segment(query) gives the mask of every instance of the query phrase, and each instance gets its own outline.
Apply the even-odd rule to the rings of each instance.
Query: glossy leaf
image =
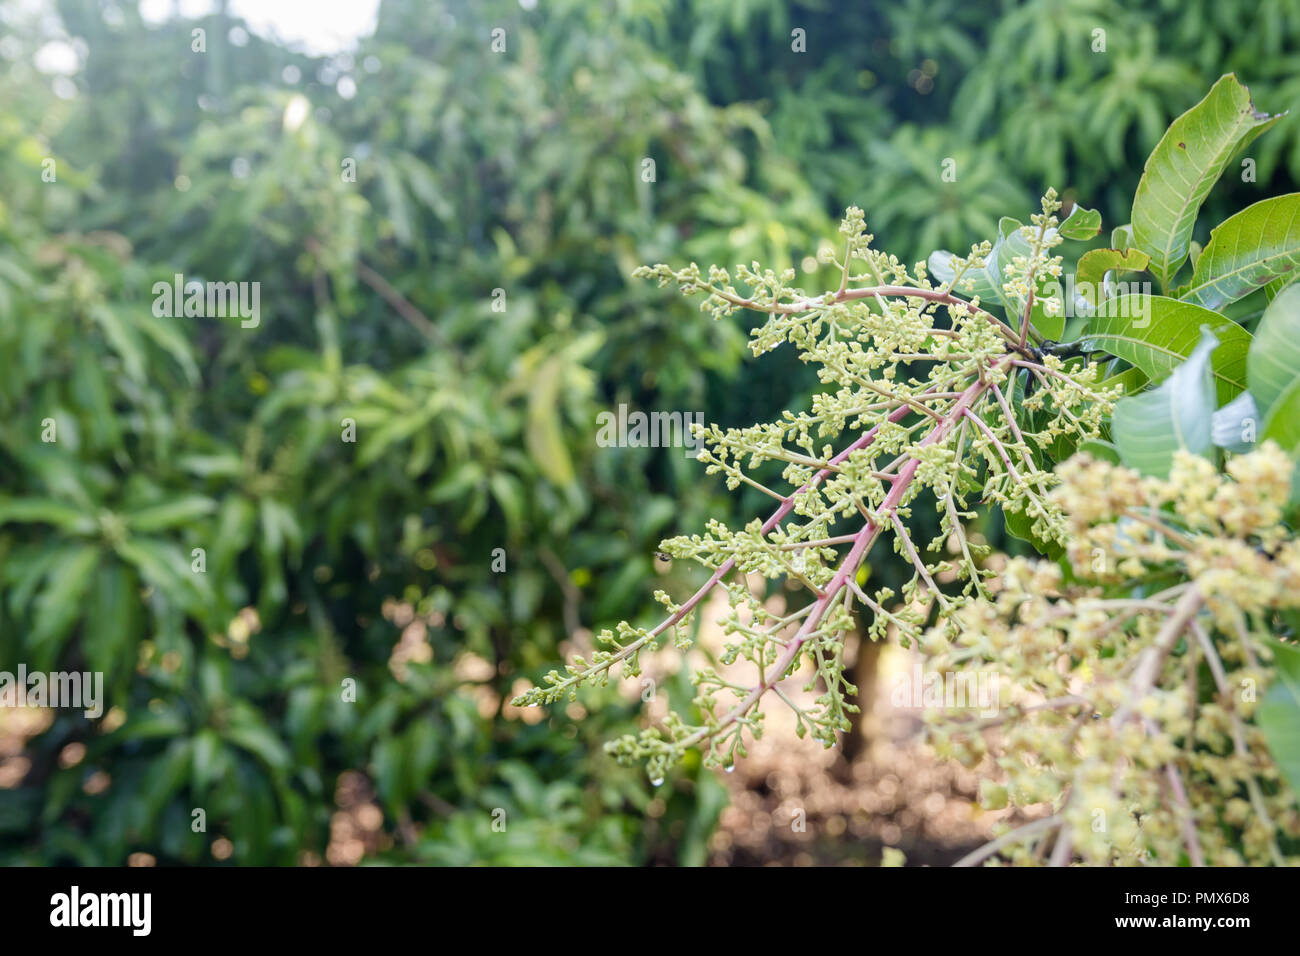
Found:
[[[1217,81],[1205,98],[1173,122],[1148,158],[1134,200],[1132,218],[1134,244],[1151,258],[1151,270],[1166,288],[1186,258],[1197,214],[1204,200],[1232,158],[1279,118],[1258,112],[1251,101],[1249,90],[1229,73]]]
[[[979,296],[985,302],[998,296],[987,269],[968,269],[954,291],[965,297]],[[929,256],[927,266],[930,275],[941,284],[946,285],[951,284],[956,274],[951,262],[955,255],[947,250],[937,250]],[[964,284],[969,280],[973,286],[968,289]]]
[[[164,502],[124,514],[123,519],[132,530],[144,532],[154,532],[180,526],[187,526],[216,510],[216,502],[209,498],[195,495],[176,497]]]
[[[1087,240],[1093,238],[1101,231],[1102,219],[1101,214],[1094,210],[1085,208],[1077,204],[1071,210],[1070,214],[1060,224],[1058,230],[1061,236],[1073,240]]]
[[[1054,541],[1042,539],[1034,530],[1034,521],[1022,511],[1008,511],[1004,509],[1003,514],[1006,529],[1009,534],[1032,545],[1040,553],[1055,560],[1065,553],[1063,547]]]
[[[561,357],[555,356],[546,360],[538,370],[528,405],[528,428],[525,436],[529,452],[545,476],[556,485],[567,485],[574,479],[574,469],[562,434],[560,397],[564,365]]]
[[[1226,220],[1211,232],[1210,239],[1198,261],[1190,283],[1179,298],[1208,308],[1218,309],[1278,280],[1290,276],[1300,267],[1300,192],[1257,202]]]
[[[54,500],[34,497],[0,499],[0,526],[9,523],[47,523],[69,532],[80,534],[89,534],[96,528],[94,519],[77,508]]]
[[[1294,792],[1300,792],[1300,649],[1277,641],[1273,646],[1275,670],[1275,682],[1257,706],[1257,720],[1274,761]]]
[[[1186,362],[1179,365],[1164,383],[1145,392],[1124,398],[1116,403],[1112,419],[1114,441],[1125,464],[1147,475],[1166,477],[1176,452],[1180,449],[1204,455],[1212,449],[1211,419],[1215,406],[1210,357],[1218,342],[1212,335],[1206,334]]]
[[[1097,460],[1106,461],[1116,464],[1120,464],[1122,460],[1119,450],[1114,443],[1100,439],[1092,439],[1079,443],[1077,450],[1078,454],[1086,454]]]
[[[1267,414],[1293,383],[1300,379],[1300,287],[1290,286],[1285,289],[1267,307],[1257,329],[1247,357],[1247,371],[1251,392],[1255,395],[1261,411]]]
[[[59,649],[81,614],[82,600],[89,588],[102,553],[97,546],[83,545],[68,550],[51,568],[47,576],[45,588],[35,602],[35,612],[28,644],[39,667],[48,667],[54,663]]]
[[[1251,334],[1222,315],[1191,304],[1160,296],[1129,295],[1106,301],[1089,323],[1086,340],[1090,349],[1104,351],[1128,362],[1139,369],[1154,383],[1160,383],[1199,346],[1203,326],[1212,330],[1220,344],[1214,353],[1212,367],[1220,405],[1228,402],[1246,388],[1246,357],[1251,341]]]
[[[1261,440],[1272,440],[1277,442],[1283,449],[1293,453],[1300,451],[1300,379],[1297,379],[1277,398],[1265,416],[1260,435]]]
[[[1075,284],[1079,292],[1093,307],[1106,296],[1097,296],[1098,290],[1104,289],[1104,281],[1107,274],[1112,271],[1117,273],[1141,271],[1146,268],[1150,258],[1138,249],[1096,249],[1085,253],[1079,260],[1076,270]]]

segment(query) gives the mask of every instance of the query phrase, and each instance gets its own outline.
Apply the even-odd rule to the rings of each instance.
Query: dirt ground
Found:
[[[770,726],[764,737],[724,780],[732,793],[732,805],[724,811],[710,846],[712,865],[879,865],[884,846],[902,850],[908,865],[949,865],[991,838],[990,827],[997,817],[981,810],[975,803],[979,777],[963,768],[936,761],[921,741],[921,724],[918,718],[890,706],[889,694],[879,694],[868,720],[863,751],[850,763],[838,747],[829,750],[778,725],[774,708],[768,713]]]

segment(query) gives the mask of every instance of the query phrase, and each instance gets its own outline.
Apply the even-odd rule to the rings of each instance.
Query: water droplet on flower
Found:
[[[735,767],[734,762],[733,764],[727,765],[724,769],[725,772],[729,774],[735,772]]]
[[[651,785],[657,787],[664,783],[664,777],[657,777],[650,780]]]

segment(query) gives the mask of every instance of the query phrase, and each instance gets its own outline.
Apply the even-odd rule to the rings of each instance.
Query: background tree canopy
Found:
[[[606,688],[601,708],[522,712],[506,702],[576,638],[622,619],[653,619],[653,589],[688,585],[688,570],[655,568],[658,540],[746,510],[679,451],[596,445],[596,415],[613,408],[698,412],[725,426],[807,406],[813,375],[789,357],[744,366],[745,325],[710,322],[677,296],[630,277],[646,261],[756,261],[808,271],[844,205],[863,206],[870,229],[916,261],[997,234],[999,215],[1028,210],[1047,185],[1123,223],[1146,156],[1167,125],[1231,70],[1274,112],[1300,100],[1300,8],[1286,0],[1239,4],[1218,0],[832,3],[828,0],[382,1],[375,31],[346,52],[315,57],[263,39],[226,12],[146,23],[133,3],[62,0],[43,10],[15,2],[0,13],[0,669],[102,671],[109,706],[97,720],[69,710],[0,708],[0,862],[116,864],[143,853],[158,862],[701,863],[727,793],[712,773],[689,764],[679,785],[660,794],[604,754],[600,742],[639,726],[641,703]],[[1300,125],[1288,115],[1209,196],[1209,223],[1300,180]],[[153,288],[179,274],[187,281],[260,283],[260,320],[155,314]]]

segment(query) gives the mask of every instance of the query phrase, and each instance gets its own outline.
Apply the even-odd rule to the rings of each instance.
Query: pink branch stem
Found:
[[[880,522],[871,519],[856,535],[854,545],[771,671],[771,676],[763,679],[729,712],[715,728],[702,728],[682,741],[681,746],[687,747],[724,730],[747,712],[764,693],[785,679],[786,673],[797,660],[803,646],[816,629],[836,598],[855,576],[862,561],[877,538],[882,526]],[[924,447],[944,440],[966,411],[989,388],[989,384],[982,378],[969,386],[930,433],[917,446]],[[913,457],[900,470],[897,480],[877,511],[877,515],[896,512],[920,465],[920,461]],[[1009,356],[1000,361],[1004,365],[1010,360]]]

